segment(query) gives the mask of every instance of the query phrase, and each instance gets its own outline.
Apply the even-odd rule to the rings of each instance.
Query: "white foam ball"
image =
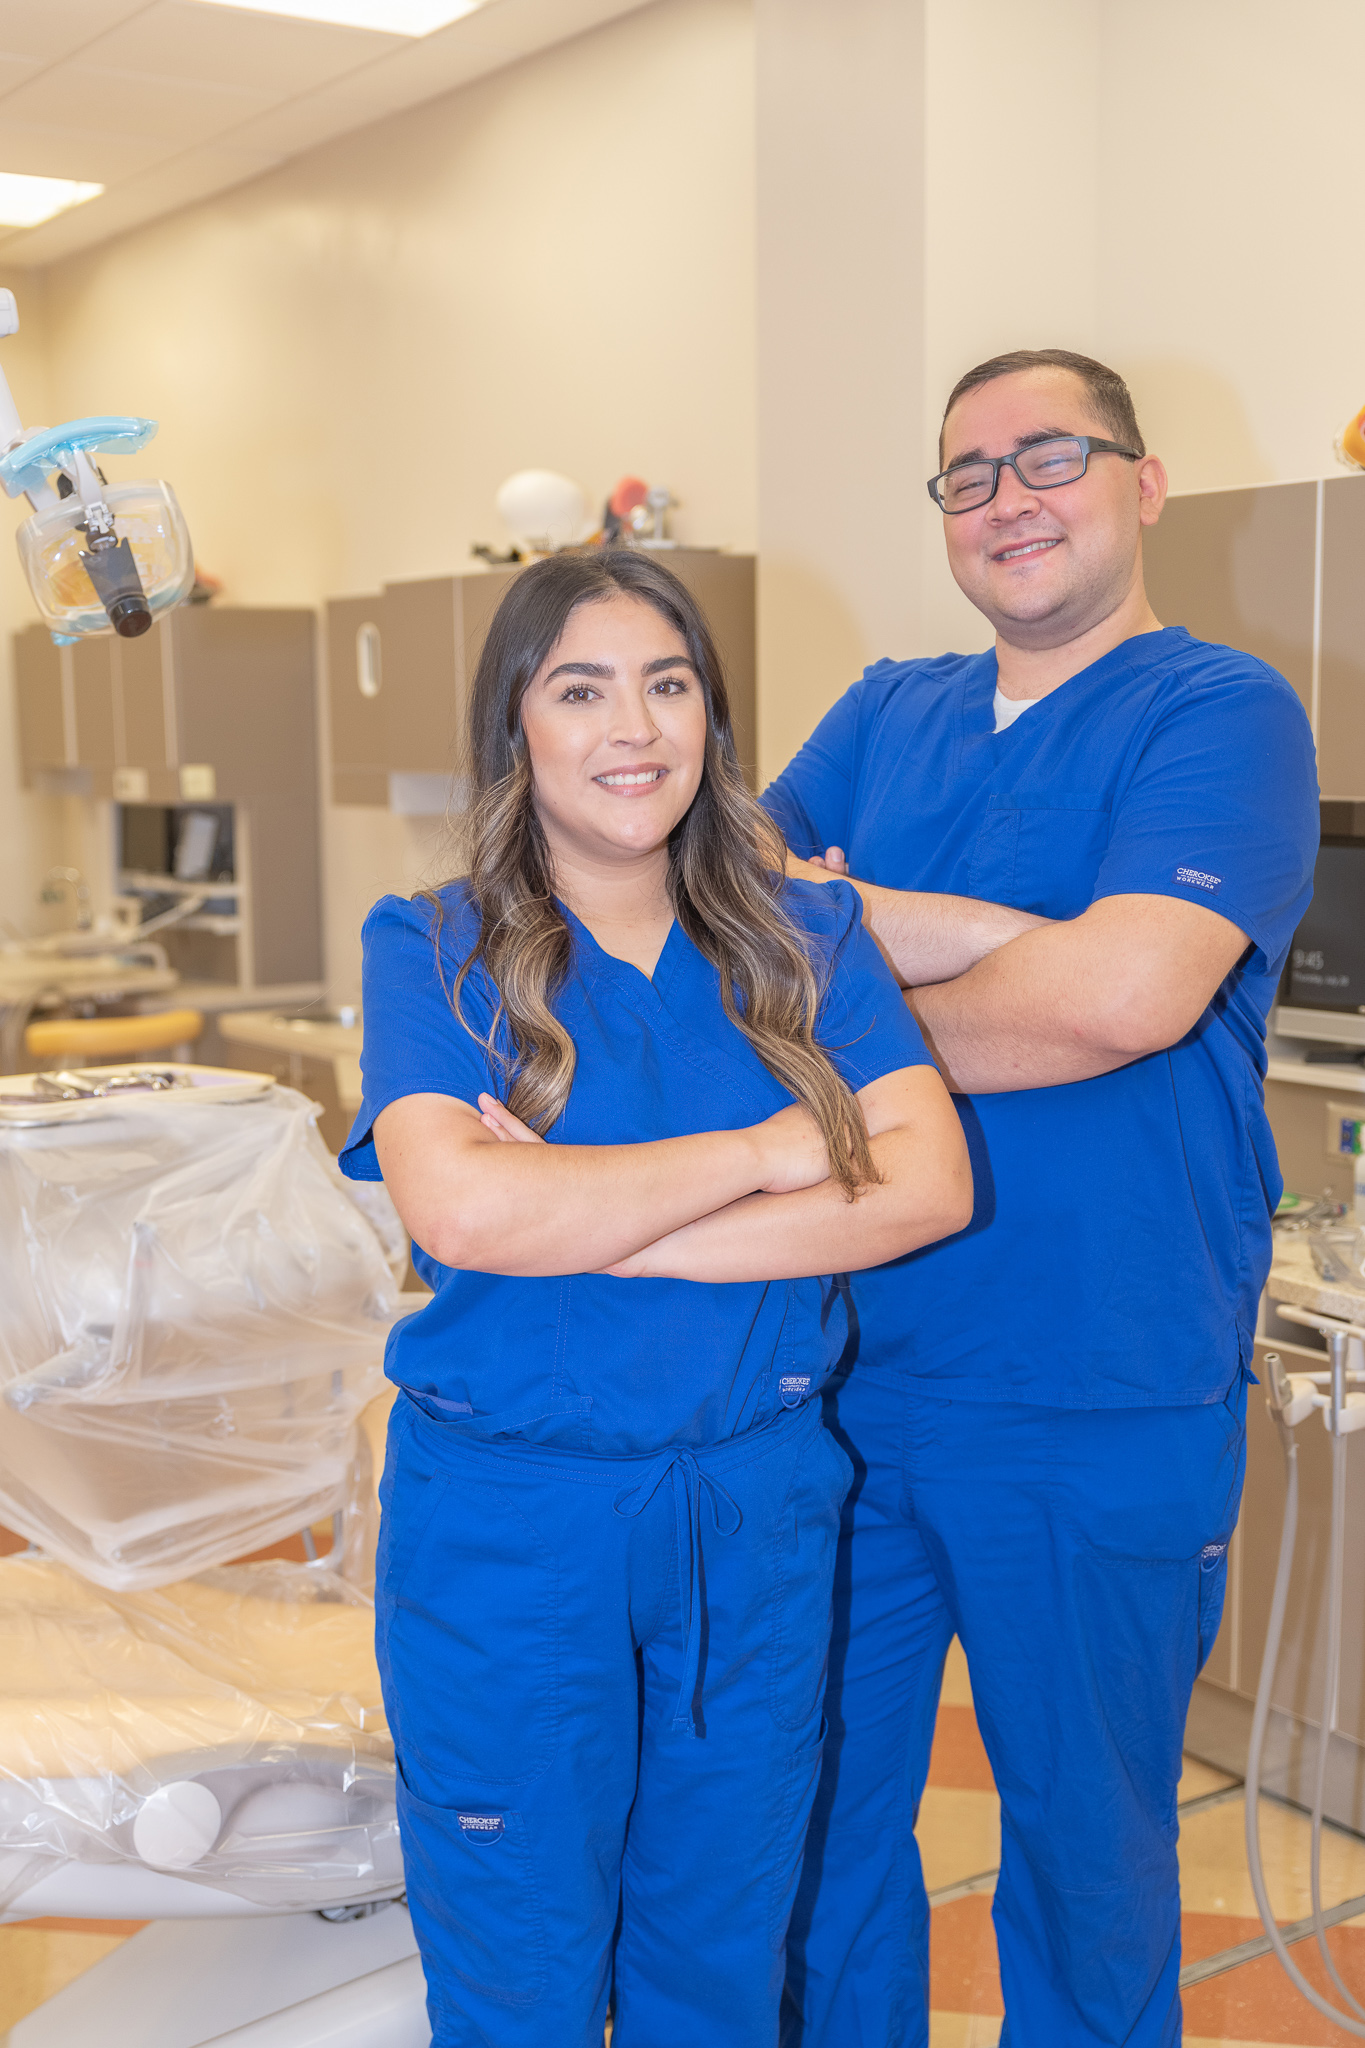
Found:
[[[548,553],[583,540],[592,529],[585,492],[570,478],[545,470],[524,470],[506,479],[497,492],[496,509],[516,542],[527,552]]]

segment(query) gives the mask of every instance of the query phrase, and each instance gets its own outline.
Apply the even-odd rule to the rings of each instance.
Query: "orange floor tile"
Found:
[[[973,1709],[966,1705],[940,1704],[927,1782],[931,1786],[995,1792],[994,1779],[978,1729]]]
[[[1294,2044],[1294,2048],[1344,2048],[1352,2037],[1317,2013],[1290,1982],[1274,1955],[1268,1955],[1186,1989],[1183,1998],[1186,2035],[1230,2042]],[[1328,1944],[1344,1981],[1365,2004],[1365,1929],[1350,1928],[1331,1929]],[[1312,1939],[1294,1945],[1290,1953],[1304,1975],[1320,1992],[1329,1993],[1329,1983]]]

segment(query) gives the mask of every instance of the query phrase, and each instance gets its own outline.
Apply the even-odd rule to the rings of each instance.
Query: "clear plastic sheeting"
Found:
[[[267,1087],[253,1099],[207,1102],[170,1095],[59,1105],[61,1118],[0,1123],[0,1521],[96,1583],[115,1592],[159,1586],[232,1560],[303,1528],[344,1505],[358,1448],[356,1417],[381,1388],[384,1339],[399,1308],[397,1242],[385,1246],[313,1129],[315,1107],[290,1089]]]
[[[366,1597],[325,1569],[271,1561],[225,1568],[158,1590],[123,1593],[97,1589],[51,1559],[27,1555],[0,1560],[0,1907],[67,1862],[138,1865],[172,1873],[268,1907],[297,1910],[394,1895],[403,1885],[394,1805],[394,1770],[372,1647],[373,1615]]]

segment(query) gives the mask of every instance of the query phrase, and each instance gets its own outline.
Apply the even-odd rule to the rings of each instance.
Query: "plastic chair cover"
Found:
[[[372,1197],[363,1212],[313,1128],[315,1107],[293,1091],[272,1086],[251,1100],[209,1103],[171,1096],[112,1098],[76,1119],[33,1125],[0,1124],[0,1521],[104,1588],[125,1591],[170,1583],[268,1545],[342,1506],[356,1447],[355,1418],[382,1386],[383,1343],[400,1303],[394,1272],[407,1249]]]
[[[395,1894],[403,1880],[394,1806],[394,1775],[372,1646],[373,1613],[366,1597],[327,1570],[269,1560],[210,1572],[190,1583],[128,1594],[99,1590],[51,1560],[27,1554],[0,1560],[0,1907],[67,1862],[143,1865],[286,1911]]]

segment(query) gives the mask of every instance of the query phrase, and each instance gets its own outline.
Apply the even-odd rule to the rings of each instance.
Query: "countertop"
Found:
[[[1326,1282],[1319,1274],[1313,1262],[1306,1234],[1293,1234],[1277,1231],[1275,1235],[1273,1260],[1265,1291],[1272,1301],[1302,1308],[1314,1313],[1357,1324],[1365,1324],[1365,1280],[1359,1288]]]
[[[223,1039],[276,1052],[329,1061],[333,1066],[339,1100],[344,1108],[354,1113],[362,1098],[360,1063],[362,1029],[359,1020],[353,1025],[282,1016],[273,1009],[223,1011],[216,1020]]]

